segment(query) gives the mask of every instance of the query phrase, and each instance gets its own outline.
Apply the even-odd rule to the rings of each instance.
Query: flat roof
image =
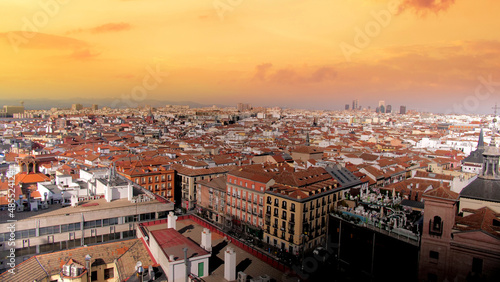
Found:
[[[225,258],[224,253],[227,247],[232,247],[236,253],[236,264],[237,271],[241,271],[255,278],[261,275],[267,274],[276,281],[282,281],[286,274],[244,250],[231,243],[231,242],[225,239],[223,235],[212,232],[211,236],[212,242],[212,256],[210,260],[210,269],[209,276],[203,277],[203,280],[207,282],[215,282],[224,281],[224,266],[223,262]],[[177,231],[183,236],[188,238],[199,245],[201,242],[201,234],[204,228],[204,227],[191,219],[188,218],[177,220],[176,225]],[[166,229],[165,223],[160,224],[146,226],[149,231]]]
[[[188,249],[187,253],[187,257],[190,258],[211,254],[202,248],[195,242],[189,238],[185,237],[173,228],[167,228],[163,229],[155,230],[150,232],[157,242],[163,251],[167,256],[174,255],[174,261],[184,260],[184,253],[183,249],[186,248]]]
[[[7,210],[0,211],[0,222],[7,222],[8,219],[23,220],[33,218],[39,218],[71,214],[94,211],[103,211],[113,209],[157,204],[162,203],[155,199],[145,202],[132,203],[126,198],[114,200],[108,203],[104,197],[96,200],[90,200],[79,202],[77,207],[65,206],[61,206],[61,204],[56,204],[48,205],[48,209],[40,209],[37,211],[32,211],[14,212],[14,218],[9,217],[9,211]],[[86,204],[95,204],[91,205],[82,206]]]

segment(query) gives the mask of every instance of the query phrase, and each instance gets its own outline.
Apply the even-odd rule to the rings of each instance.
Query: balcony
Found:
[[[295,212],[295,207],[293,207],[289,210],[292,212]]]
[[[279,204],[275,202],[274,205],[275,207],[279,207]]]

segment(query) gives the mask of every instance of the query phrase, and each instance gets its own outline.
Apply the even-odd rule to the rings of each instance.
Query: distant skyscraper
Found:
[[[78,111],[83,109],[83,106],[80,104],[72,104],[72,110]]]
[[[97,104],[93,104],[91,108],[91,109],[95,111],[98,110],[98,105]]]
[[[346,103],[345,108],[346,111],[349,110],[349,104],[347,104]]]
[[[380,112],[381,113],[385,113],[385,101],[381,100],[380,102],[379,100],[379,105],[378,105]]]
[[[358,102],[360,102],[356,99],[354,100],[353,100],[352,104],[352,108],[353,110],[357,110],[358,108]]]
[[[21,113],[21,114],[24,113],[24,106],[3,106],[2,116],[12,117],[14,114]]]
[[[405,113],[406,115],[406,106],[400,106],[400,114],[404,115]]]
[[[392,106],[391,105],[387,105],[386,109],[386,113],[391,113],[392,111]]]
[[[243,112],[251,109],[251,105],[247,103],[238,103],[237,105],[237,109],[239,112]]]

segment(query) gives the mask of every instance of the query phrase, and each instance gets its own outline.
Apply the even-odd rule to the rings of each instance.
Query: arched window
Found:
[[[434,216],[433,225],[433,229],[436,230],[440,230],[441,228],[441,218],[438,216]]]
[[[434,218],[430,220],[429,225],[429,234],[432,235],[440,236],[442,235],[443,227],[443,223],[441,217],[437,216],[434,216]]]

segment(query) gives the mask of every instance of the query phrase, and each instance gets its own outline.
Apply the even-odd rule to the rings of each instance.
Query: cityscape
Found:
[[[117,0],[93,1],[34,0],[24,1],[4,0],[0,7],[5,12],[0,28],[0,281],[75,282],[106,281],[243,282],[356,281],[473,282],[500,281],[500,81],[500,37],[490,30],[499,29],[500,2],[439,0],[285,1],[212,0],[208,1]]]

